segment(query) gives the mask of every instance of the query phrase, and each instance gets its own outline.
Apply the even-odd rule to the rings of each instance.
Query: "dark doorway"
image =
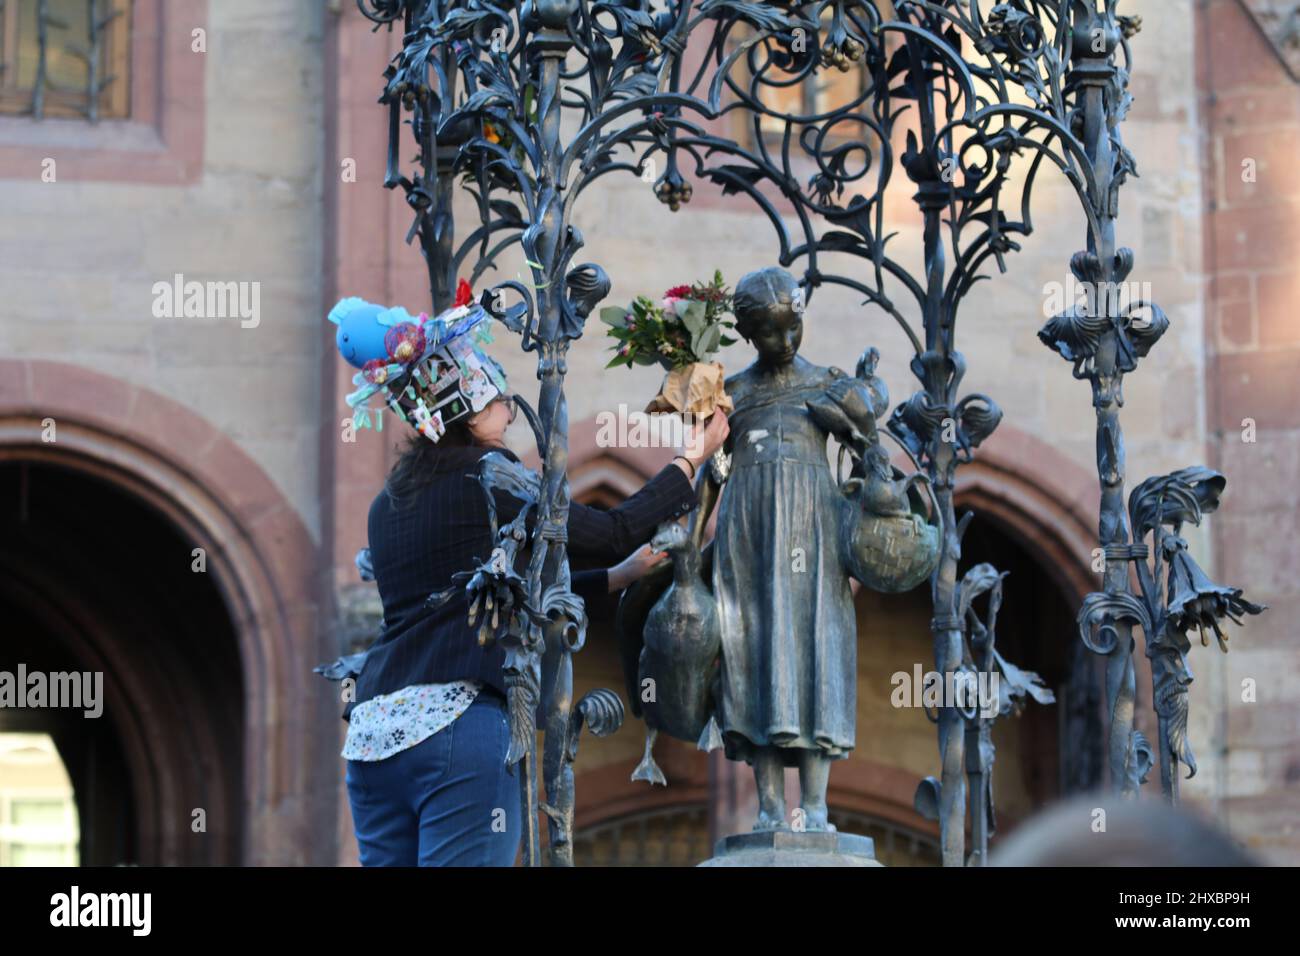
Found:
[[[22,663],[28,673],[102,673],[102,717],[92,718],[70,708],[0,708],[0,732],[49,733],[72,780],[80,823],[80,862],[85,865],[144,864],[229,864],[240,862],[244,704],[241,664],[233,625],[215,575],[195,570],[194,543],[148,504],[111,483],[70,467],[11,460],[0,465],[0,671],[15,674]]]
[[[1020,717],[1032,742],[1029,751],[1034,757],[1023,764],[1027,786],[1040,804],[1101,785],[1102,740],[1101,660],[1088,653],[1076,633],[1077,602],[1068,601],[1057,582],[1034,553],[995,522],[977,513],[963,537],[959,577],[976,564],[988,562],[1000,571],[1009,572],[1003,583],[1003,599],[996,629],[998,651],[1011,663],[1038,673],[1056,696],[1056,703],[1047,707],[1030,702]],[[976,602],[982,615],[985,604]]]

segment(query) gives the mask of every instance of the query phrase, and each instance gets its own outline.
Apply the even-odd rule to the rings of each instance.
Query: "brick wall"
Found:
[[[1210,0],[1198,4],[1198,86],[1202,107],[1205,237],[1203,245],[1207,281],[1206,392],[1210,464],[1230,477],[1221,512],[1210,519],[1215,555],[1214,579],[1246,588],[1247,596],[1272,608],[1231,635],[1232,651],[1225,660],[1218,689],[1222,703],[1216,736],[1226,758],[1212,786],[1215,815],[1245,842],[1273,860],[1295,865],[1300,857],[1300,659],[1295,644],[1300,595],[1297,538],[1300,533],[1300,315],[1300,182],[1295,164],[1300,143],[1300,89],[1253,20],[1236,0]],[[1257,684],[1257,702],[1244,703],[1242,685],[1248,678]],[[1254,421],[1254,441],[1246,428]]]

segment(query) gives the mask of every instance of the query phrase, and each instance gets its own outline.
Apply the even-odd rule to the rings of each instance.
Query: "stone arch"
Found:
[[[970,463],[959,468],[955,503],[959,513],[972,508],[977,515],[964,546],[963,567],[987,558],[978,552],[1000,537],[1004,543],[992,561],[1003,570],[1015,568],[1007,586],[1011,604],[1005,605],[998,643],[1012,661],[1040,673],[1057,696],[1051,710],[1031,706],[1019,719],[1018,734],[1025,749],[1026,786],[1036,803],[1100,786],[1103,766],[1100,748],[1102,711],[1101,661],[1086,651],[1076,635],[1075,615],[1086,595],[1100,588],[1100,575],[1092,570],[1100,496],[1096,473],[1042,441],[1004,422]],[[1022,616],[1035,607],[1040,615],[1031,631]],[[1140,654],[1136,662],[1140,675],[1147,664]],[[1024,589],[1024,576],[1029,575],[1031,599]]]
[[[1095,475],[1047,443],[1003,421],[994,435],[977,450],[973,462],[958,467],[955,500],[959,512],[970,507],[999,525],[1045,565],[1064,594],[1078,600],[1097,588],[1098,580],[1090,567],[1093,549],[1097,547],[1096,526],[1100,495]],[[573,499],[589,497],[601,502],[628,496],[671,460],[672,449],[600,447],[595,443],[599,427],[594,417],[573,424],[570,430],[570,482]],[[539,465],[535,451],[525,458],[531,468]]]
[[[958,469],[957,509],[973,508],[1042,564],[1066,601],[1073,606],[1097,586],[1090,568],[1099,495],[1095,475],[1046,443],[1004,422],[990,440],[977,451],[974,461]],[[574,424],[570,431],[570,481],[574,500],[617,500],[632,493],[671,458],[672,450],[607,448],[596,446],[597,421],[589,419]],[[577,796],[578,826],[591,825],[626,814],[689,803],[685,790],[709,790],[696,767],[681,766],[680,788],[656,792],[626,781],[634,762],[624,761],[582,773]],[[848,761],[831,784],[841,806],[920,832],[937,834],[937,827],[919,816],[911,805],[917,778],[911,773],[879,763]],[[1004,824],[1014,827],[1015,815],[1004,814]]]
[[[1080,599],[1095,588],[1097,581],[1090,568],[1092,550],[1095,546],[1099,493],[1096,475],[1038,438],[1004,421],[990,439],[977,449],[973,461],[957,469],[956,502],[959,508],[974,508],[1004,528],[1049,567],[1064,593]],[[595,441],[600,428],[594,417],[574,423],[569,432],[571,492],[575,498],[589,493],[598,498],[612,494],[628,496],[672,459],[672,449],[601,447]],[[538,464],[535,451],[526,458],[531,467]]]
[[[959,512],[970,507],[999,525],[1041,561],[1064,594],[1077,601],[1098,587],[1099,579],[1091,570],[1092,550],[1097,547],[1097,525],[1100,494],[1096,476],[1052,446],[1004,421],[991,438],[975,452],[974,461],[959,467],[954,499]]]
[[[144,503],[207,554],[208,569],[226,606],[238,645],[244,696],[242,755],[244,789],[242,837],[237,861],[245,864],[329,862],[333,847],[322,847],[318,827],[333,816],[323,811],[319,821],[308,820],[310,792],[333,792],[313,779],[320,766],[333,767],[318,751],[334,742],[318,730],[327,724],[319,695],[310,692],[311,668],[321,657],[314,582],[319,550],[297,513],[258,464],[233,441],[192,410],[142,387],[74,365],[49,360],[0,360],[0,460],[44,463],[93,477]],[[56,442],[42,442],[42,421],[56,421]],[[154,792],[162,792],[155,781],[142,781]]]

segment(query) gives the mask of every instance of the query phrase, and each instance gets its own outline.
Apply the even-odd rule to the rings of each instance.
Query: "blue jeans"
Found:
[[[485,688],[458,719],[415,746],[378,761],[347,761],[346,782],[362,866],[513,866],[520,841],[520,807],[519,766],[511,776],[504,764],[509,742],[508,718],[505,701]]]

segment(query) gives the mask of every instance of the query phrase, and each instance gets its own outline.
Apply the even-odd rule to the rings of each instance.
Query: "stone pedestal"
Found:
[[[789,829],[731,835],[717,842],[713,857],[698,865],[704,867],[866,867],[883,866],[874,858],[874,841],[866,836],[828,832],[796,832]]]

